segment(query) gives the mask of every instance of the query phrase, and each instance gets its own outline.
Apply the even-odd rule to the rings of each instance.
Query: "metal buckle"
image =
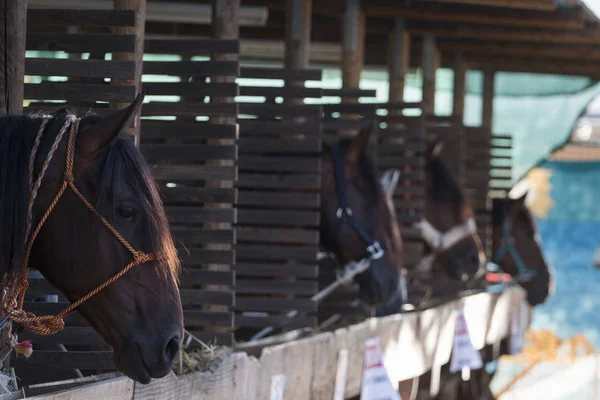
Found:
[[[378,241],[376,241],[367,247],[367,250],[371,256],[370,258],[373,260],[379,259],[384,255],[384,251]]]
[[[349,207],[343,208],[341,207],[337,209],[336,214],[336,215],[338,219],[342,219],[343,215],[345,214],[350,217],[351,216],[353,215],[352,211]]]

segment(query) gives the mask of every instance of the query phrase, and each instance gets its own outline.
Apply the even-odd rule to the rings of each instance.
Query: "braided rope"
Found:
[[[4,306],[10,320],[20,324],[25,328],[36,334],[44,336],[55,334],[64,328],[64,317],[73,311],[83,303],[123,276],[134,266],[155,260],[155,256],[135,250],[119,233],[94,207],[82,194],[74,184],[73,170],[76,136],[78,132],[80,119],[69,116],[59,132],[48,154],[38,178],[34,184],[32,176],[33,166],[44,129],[47,123],[47,118],[43,121],[35,141],[30,160],[30,187],[31,193],[30,198],[28,220],[27,237],[31,228],[33,204],[41,185],[42,179],[54,154],[58,147],[67,129],[70,125],[69,137],[68,141],[63,184],[46,211],[28,241],[23,267],[20,278],[17,283],[17,291],[14,299]],[[84,205],[98,217],[106,227],[132,254],[133,260],[117,273],[100,285],[67,307],[56,315],[39,316],[23,310],[24,297],[29,285],[27,280],[29,261],[33,244],[41,229],[68,186]]]

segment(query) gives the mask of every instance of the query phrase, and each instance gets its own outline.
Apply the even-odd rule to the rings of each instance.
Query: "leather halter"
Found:
[[[0,323],[0,329],[4,328],[10,320],[39,335],[52,335],[63,329],[64,325],[63,318],[90,298],[121,277],[134,266],[154,260],[155,256],[134,249],[79,191],[74,182],[73,170],[75,153],[75,145],[81,119],[73,116],[67,117],[52,146],[46,158],[39,175],[34,183],[33,176],[33,167],[41,139],[50,116],[45,116],[42,121],[31,153],[29,166],[30,170],[30,199],[27,224],[26,249],[22,270],[19,277],[13,299],[3,306],[6,315]],[[28,277],[29,261],[33,244],[42,227],[67,188],[70,188],[77,197],[105,226],[132,255],[133,260],[120,271],[56,315],[36,316],[32,313],[23,310],[24,297],[28,286],[27,275]],[[69,130],[63,182],[61,187],[39,222],[35,230],[29,235],[31,231],[32,213],[33,205],[47,168],[67,129]]]

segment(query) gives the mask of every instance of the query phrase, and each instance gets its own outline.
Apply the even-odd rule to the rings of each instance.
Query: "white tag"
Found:
[[[276,375],[271,378],[270,396],[270,400],[284,400],[285,382],[285,375]]]
[[[344,400],[345,396],[345,390],[347,374],[348,360],[348,355],[349,351],[346,349],[341,349],[338,354],[337,368],[336,372],[336,376],[333,400]]]
[[[390,380],[384,365],[382,352],[379,337],[367,339],[365,343],[365,352],[363,374],[360,400],[402,400],[399,392],[395,390]]]
[[[456,310],[456,321],[455,332],[452,351],[450,367],[450,372],[453,373],[461,371],[466,367],[472,370],[480,369],[483,366],[480,352],[474,348],[470,339],[467,326],[465,319],[463,310]]]
[[[526,317],[524,308],[521,303],[517,309],[510,309],[510,354],[513,355],[520,354],[523,350],[523,342],[525,331]]]

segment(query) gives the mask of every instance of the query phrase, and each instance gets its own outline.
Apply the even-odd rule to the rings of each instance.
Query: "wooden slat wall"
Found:
[[[426,147],[425,120],[423,115],[418,115],[421,108],[421,103],[387,103],[378,106],[378,113],[383,114],[378,117],[380,124],[378,142],[378,164],[381,172],[390,169],[399,169],[401,173],[394,197],[396,212],[405,248],[404,252],[405,266],[409,269],[415,266],[422,256],[424,248],[419,232],[412,225],[421,219],[423,215],[425,204],[424,198],[425,194],[425,160],[424,155]]]
[[[287,83],[321,79],[321,70],[287,70],[271,68],[241,68],[241,77],[265,80],[263,85],[240,84],[240,94],[252,98],[239,103],[239,170],[237,207],[238,215],[236,230],[236,316],[237,340],[247,340],[250,333],[267,326],[291,328],[314,326],[316,306],[309,298],[317,292],[320,209],[320,155],[322,142],[320,121],[322,110],[321,105],[297,104],[303,98],[321,98],[321,90],[289,85]],[[284,315],[293,310],[305,312],[309,315],[288,318]],[[270,82],[270,87],[262,87]]]
[[[454,116],[431,116],[427,117],[426,130],[426,134],[428,141],[439,139],[443,140],[443,147],[440,156],[445,164],[463,188],[465,184],[465,154],[466,150],[465,133],[465,128],[460,117]]]
[[[24,111],[50,110],[61,105],[67,105],[78,111],[86,111],[92,108],[108,108],[110,103],[129,103],[136,97],[136,87],[131,85],[114,85],[109,82],[113,79],[122,79],[135,80],[138,69],[135,61],[114,61],[105,59],[107,54],[136,51],[135,35],[119,35],[110,33],[112,29],[120,27],[135,27],[136,21],[135,12],[130,10],[77,10],[29,9],[28,20],[26,50],[49,52],[38,58],[26,58],[25,75],[31,78],[32,83],[25,83],[24,94],[25,101],[31,101]]]
[[[135,52],[135,35],[117,35],[110,33],[113,27],[135,27],[136,16],[134,11],[108,10],[65,10],[29,9],[26,44],[26,50],[47,51],[41,58],[27,58],[25,64],[25,74],[33,81],[24,85],[24,98],[31,102],[24,112],[43,110],[48,112],[66,104],[80,112],[99,107],[104,112],[108,111],[108,102],[130,102],[135,99],[136,87],[111,85],[110,79],[136,79],[136,62],[104,60],[105,53],[124,52]],[[65,329],[55,335],[45,337],[34,335],[26,331],[19,335],[19,340],[31,340],[35,350],[31,359],[11,356],[11,364],[24,384],[62,379],[77,378],[76,369],[85,374],[96,373],[113,369],[112,350],[76,311],[65,319]],[[32,274],[24,309],[43,315],[59,312],[69,304],[68,299],[38,274]],[[66,52],[68,58],[58,58],[55,52]],[[82,53],[92,53],[91,59],[81,59]]]
[[[183,266],[180,289],[184,311],[186,329],[203,341],[229,345],[232,341],[233,313],[232,309],[235,304],[233,265],[236,259],[234,245],[236,239],[233,226],[238,217],[235,207],[237,192],[235,185],[237,178],[237,124],[225,122],[229,119],[235,121],[239,106],[235,103],[205,102],[205,99],[237,96],[237,83],[207,83],[205,77],[217,75],[235,78],[239,75],[238,62],[209,61],[201,56],[239,52],[239,41],[206,39],[188,40],[145,40],[146,53],[180,55],[182,61],[144,61],[144,74],[163,75],[180,78],[179,82],[143,82],[143,88],[149,96],[179,96],[179,99],[168,98],[153,100],[144,106],[142,122],[141,151],[154,170],[154,175],[165,198],[165,208]],[[195,56],[200,56],[196,62],[191,58]],[[221,118],[216,121],[210,117]]]
[[[493,134],[486,129],[468,127],[466,131],[467,150],[466,155],[466,174],[467,190],[474,204],[479,232],[489,258],[491,254],[491,219],[490,214],[492,198],[502,198],[507,196],[512,184],[512,136],[507,134]]]

